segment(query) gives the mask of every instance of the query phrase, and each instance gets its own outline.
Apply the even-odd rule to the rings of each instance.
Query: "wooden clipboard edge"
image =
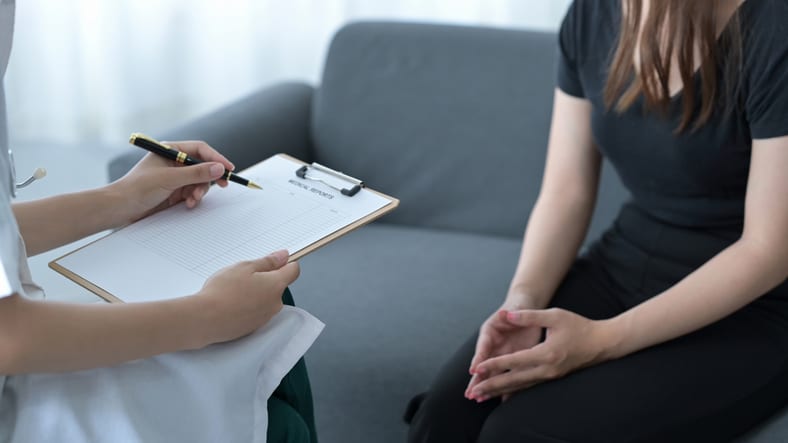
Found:
[[[364,189],[390,201],[389,203],[376,211],[345,227],[298,251],[290,255],[289,262],[295,261],[339,238],[371,222],[392,211],[399,206],[399,200],[370,188],[364,188]],[[57,272],[110,303],[126,303],[99,286],[92,283],[61,265],[58,261],[98,241],[105,237],[102,237],[92,241],[49,262],[48,264],[49,268]],[[306,163],[296,158],[283,153],[273,155],[287,159],[297,164],[305,165]]]
[[[57,262],[59,260],[83,248],[81,247],[53,260],[48,263],[48,267],[61,274],[70,280],[88,290],[108,302],[113,303],[124,303],[124,302],[99,286],[74,273]],[[82,247],[84,247],[94,242],[90,242]]]

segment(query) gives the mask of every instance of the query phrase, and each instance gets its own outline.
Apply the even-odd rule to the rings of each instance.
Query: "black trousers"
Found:
[[[788,284],[784,284],[726,318],[696,332],[613,361],[590,367],[516,393],[507,401],[491,400],[480,404],[463,398],[477,335],[473,335],[443,367],[426,396],[417,399],[409,433],[409,443],[445,443],[670,442],[727,442],[755,426],[788,402]],[[640,303],[670,287],[737,239],[737,229],[706,230],[681,228],[659,222],[632,206],[625,206],[613,227],[582,257],[578,259],[555,294],[551,304],[593,319],[610,318]]]

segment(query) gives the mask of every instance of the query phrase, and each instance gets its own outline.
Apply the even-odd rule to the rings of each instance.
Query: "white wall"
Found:
[[[141,0],[18,0],[14,48],[6,79],[11,137],[18,141],[76,141],[93,140],[113,144],[124,143],[130,132],[157,130],[200,114],[261,87],[282,80],[317,81],[330,37],[344,22],[361,19],[397,19],[524,28],[556,29],[571,0]]]

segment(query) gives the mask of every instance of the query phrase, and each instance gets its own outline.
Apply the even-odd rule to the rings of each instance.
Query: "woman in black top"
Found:
[[[411,418],[410,442],[685,442],[728,441],[749,430],[788,402],[788,192],[788,0],[575,0],[560,29],[561,57],[544,181],[525,234],[520,260],[504,303],[446,365]],[[593,211],[602,156],[609,158],[633,196],[613,225],[582,257],[575,258]]]

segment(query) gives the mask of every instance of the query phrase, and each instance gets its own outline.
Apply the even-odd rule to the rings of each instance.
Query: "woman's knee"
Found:
[[[463,397],[470,378],[468,370],[474,351],[476,338],[474,334],[447,362],[436,377],[428,394],[409,406],[409,415],[412,416],[409,441],[413,443],[442,442],[462,443],[475,441],[478,431],[486,416],[495,407],[491,404],[479,404]]]
[[[408,443],[442,443],[446,442],[459,443],[475,443],[480,430],[486,418],[495,407],[497,402],[493,401],[480,404],[464,398],[462,390],[434,391],[422,399],[411,415]],[[408,408],[413,410],[413,404]]]
[[[516,417],[506,416],[494,411],[485,422],[482,428],[477,441],[479,443],[569,443],[568,441],[556,436],[547,435],[544,431],[540,430],[534,425],[529,425],[529,421],[524,415]]]
[[[450,436],[452,429],[452,414],[447,412],[448,408],[442,408],[439,402],[435,401],[435,398],[422,394],[411,400],[405,419],[410,426],[407,441],[410,443],[436,443],[444,441]],[[457,440],[459,443],[463,440]]]

